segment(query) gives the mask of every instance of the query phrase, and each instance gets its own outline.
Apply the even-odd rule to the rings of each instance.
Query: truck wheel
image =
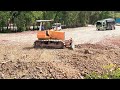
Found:
[[[115,30],[115,28],[116,27],[112,26],[112,30]]]
[[[115,31],[115,27],[114,25],[114,29]]]

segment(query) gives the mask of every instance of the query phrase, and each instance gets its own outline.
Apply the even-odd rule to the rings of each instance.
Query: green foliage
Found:
[[[120,68],[118,68],[118,69],[114,71],[109,74],[109,77],[113,79],[120,79]]]
[[[111,69],[116,66],[112,64],[109,65],[107,65],[103,67],[103,68],[107,70],[107,72],[102,74],[99,74],[94,72],[90,74],[86,75],[85,79],[120,79],[120,68],[118,68],[114,70]]]
[[[35,24],[37,19],[52,19],[55,21],[53,22],[47,26],[47,27],[56,22],[59,22],[66,25],[68,27],[72,27],[87,26],[87,24],[94,24],[97,20],[107,18],[114,17],[116,17],[114,16],[119,17],[118,13],[120,12],[108,11],[0,11],[0,26],[1,28],[7,25],[7,21],[10,19],[11,21],[17,25],[18,29],[18,31],[22,31],[29,30],[29,28],[30,26]]]
[[[85,78],[86,79],[99,79],[100,77],[97,73],[93,72],[91,74],[87,74]]]
[[[115,13],[115,18],[120,18],[120,13]]]
[[[7,25],[7,22],[10,17],[10,12],[8,11],[0,11],[0,29],[3,30],[3,26]]]
[[[22,12],[15,18],[14,19],[14,24],[15,22],[18,28],[18,32],[19,31],[22,32],[20,31],[25,31],[25,24],[26,20],[23,18],[26,18],[24,12]]]
[[[86,75],[85,79],[120,79],[120,68],[117,69],[112,71],[109,71],[108,73],[100,74],[102,75],[95,73],[93,73]]]

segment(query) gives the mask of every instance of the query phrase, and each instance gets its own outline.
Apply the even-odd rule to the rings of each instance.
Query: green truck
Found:
[[[98,31],[101,30],[115,30],[115,19],[111,18],[107,18],[109,19],[98,20],[96,23],[96,27]]]

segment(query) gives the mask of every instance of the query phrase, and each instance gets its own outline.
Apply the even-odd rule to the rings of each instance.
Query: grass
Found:
[[[103,73],[103,74],[98,74],[99,73],[93,72],[91,74],[86,75],[85,79],[120,79],[120,68],[117,68],[118,69],[112,70],[112,68],[116,65],[110,64],[110,65],[106,65],[106,66],[104,66],[105,69],[107,69],[108,71],[107,71],[107,73]],[[108,70],[109,69],[109,70]]]
[[[108,73],[100,75],[96,73],[93,73],[86,76],[85,79],[120,79],[120,71],[115,72],[117,71],[110,73]]]

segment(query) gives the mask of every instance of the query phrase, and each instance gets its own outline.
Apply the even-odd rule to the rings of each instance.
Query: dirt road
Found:
[[[83,27],[71,29],[64,29],[66,36],[65,38],[68,39],[71,37],[74,39],[74,42],[76,46],[75,50],[63,49],[34,49],[33,46],[34,41],[38,38],[36,38],[37,31],[29,31],[20,33],[4,34],[0,34],[0,78],[29,78],[41,78],[39,79],[46,78],[52,78],[56,79],[69,78],[69,79],[74,78],[84,78],[85,74],[93,72],[102,73],[108,71],[106,70],[109,70],[105,68],[103,68],[107,65],[112,65],[113,67],[109,69],[115,69],[115,68],[120,66],[120,59],[119,61],[120,53],[120,48],[119,50],[120,42],[120,37],[119,39],[120,33],[120,27],[116,25],[116,30],[98,31],[97,32],[95,26],[90,26],[88,27]],[[113,47],[117,45],[118,46],[117,48]],[[90,44],[84,44],[86,43],[92,43]],[[111,44],[111,47],[107,47],[108,45],[110,46]],[[105,45],[107,46],[102,46]]]
[[[116,26],[116,30],[111,30],[101,31],[97,31],[95,27],[96,26],[91,26],[87,27],[83,27],[70,29],[63,29],[63,32],[64,30],[66,35],[65,37],[66,39],[73,38],[73,39],[76,45],[77,44],[90,43],[94,43],[93,44],[98,42],[106,38],[117,36],[120,36],[120,26]],[[33,42],[37,39],[36,37],[37,31],[26,31],[28,32],[24,32],[15,34],[16,33],[10,34],[0,34],[0,41],[3,42],[16,42],[33,44]]]
[[[106,38],[108,38],[116,36],[120,36],[120,26],[116,26],[116,30],[111,30],[101,31],[97,31],[95,27],[96,26],[91,26],[87,27],[82,27],[78,28],[71,30],[73,29],[66,30],[66,39],[70,38],[71,36],[75,42],[75,44],[91,43],[93,43],[93,44],[98,42]]]

